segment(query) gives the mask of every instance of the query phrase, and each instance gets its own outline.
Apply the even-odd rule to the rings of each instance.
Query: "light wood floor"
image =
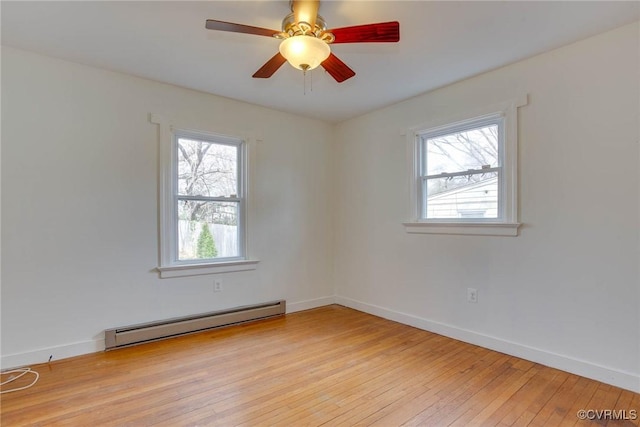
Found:
[[[594,381],[339,306],[330,306],[286,316],[108,352],[83,356],[31,367],[41,374],[39,382],[30,389],[1,395],[1,426],[187,426],[280,425],[284,426],[355,425],[400,426],[455,426],[494,425],[541,426],[581,425],[638,426],[638,421],[580,421],[575,414],[581,409],[626,411],[627,418],[640,409],[640,395]]]

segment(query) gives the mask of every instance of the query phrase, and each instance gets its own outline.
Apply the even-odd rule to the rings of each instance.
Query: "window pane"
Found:
[[[194,260],[218,258],[236,257],[240,255],[239,248],[238,217],[239,202],[209,202],[189,200],[178,200],[178,260]]]
[[[237,172],[238,147],[182,138],[178,138],[178,195],[217,197],[228,197],[234,195],[238,195]]]
[[[498,125],[495,124],[474,129],[426,139],[425,144],[426,157],[427,161],[426,175],[433,175],[445,172],[450,173],[465,171],[469,169],[480,169],[484,166],[499,167],[498,160]]]
[[[431,219],[462,218],[498,218],[498,172],[490,172],[463,176],[426,179],[427,188],[426,209],[426,218]]]

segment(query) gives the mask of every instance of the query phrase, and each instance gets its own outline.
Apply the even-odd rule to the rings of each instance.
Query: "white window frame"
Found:
[[[159,115],[151,114],[150,122],[160,125],[160,139],[159,214],[159,229],[160,249],[158,270],[161,278],[166,278],[254,270],[259,261],[248,257],[248,231],[249,152],[250,137],[244,136],[231,136],[212,132],[208,130],[193,130],[172,125]],[[238,194],[234,197],[215,197],[206,199],[212,201],[235,201],[239,203],[238,212],[238,240],[239,256],[224,258],[200,260],[179,260],[177,239],[178,219],[177,209],[179,197],[177,189],[178,141],[181,137],[225,145],[232,145],[238,147]]]
[[[409,221],[403,223],[406,232],[425,234],[457,234],[472,235],[517,236],[519,227],[518,214],[517,149],[518,145],[517,114],[518,108],[527,104],[527,95],[520,98],[442,118],[437,118],[427,123],[407,129],[403,132],[407,138],[407,156],[410,174],[410,186]],[[423,151],[424,141],[428,138],[476,128],[497,123],[499,127],[499,148],[500,166],[492,169],[498,172],[498,218],[463,218],[429,219],[425,218],[424,162]]]

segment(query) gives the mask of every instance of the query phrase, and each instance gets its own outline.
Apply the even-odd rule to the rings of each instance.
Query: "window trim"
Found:
[[[256,269],[259,261],[249,256],[248,232],[249,215],[248,210],[250,205],[249,198],[251,193],[249,189],[250,179],[250,148],[255,138],[243,133],[237,136],[204,130],[194,130],[186,126],[174,126],[161,116],[151,113],[150,122],[159,125],[159,186],[158,190],[159,246],[159,265],[156,269],[162,278],[178,277],[252,270]],[[177,140],[181,137],[210,140],[216,142],[238,146],[239,158],[239,186],[238,190],[239,208],[239,246],[241,256],[216,260],[193,260],[181,261],[177,259],[177,237],[176,233],[177,207],[177,182],[173,179],[176,173],[177,163]]]
[[[453,116],[435,118],[429,122],[401,131],[406,137],[410,196],[408,217],[411,219],[403,223],[406,233],[433,234],[455,234],[505,236],[517,236],[519,227],[518,216],[517,149],[518,145],[517,136],[518,108],[528,103],[527,95],[496,104],[463,112]],[[498,218],[474,218],[428,219],[422,218],[422,170],[422,138],[426,135],[434,136],[440,132],[445,133],[467,126],[471,127],[499,118],[503,121],[503,135],[501,159],[503,171],[500,195],[504,200],[500,204]]]

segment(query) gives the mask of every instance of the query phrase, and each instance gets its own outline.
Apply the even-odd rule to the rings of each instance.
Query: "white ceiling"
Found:
[[[2,44],[107,69],[113,70],[333,122],[338,122],[466,78],[640,19],[640,3],[608,1],[574,2],[506,1],[495,2],[421,1],[323,1],[319,10],[330,28],[396,20],[400,22],[401,41],[397,44],[342,44],[332,46],[332,51],[358,74],[340,85],[320,68],[307,77],[306,95],[302,73],[286,64],[270,79],[254,79],[250,76],[278,50],[278,40],[265,37],[205,30],[205,20],[209,18],[280,30],[282,18],[290,11],[288,1],[104,1],[39,2],[2,0],[1,4]],[[313,79],[313,92],[308,88]]]

